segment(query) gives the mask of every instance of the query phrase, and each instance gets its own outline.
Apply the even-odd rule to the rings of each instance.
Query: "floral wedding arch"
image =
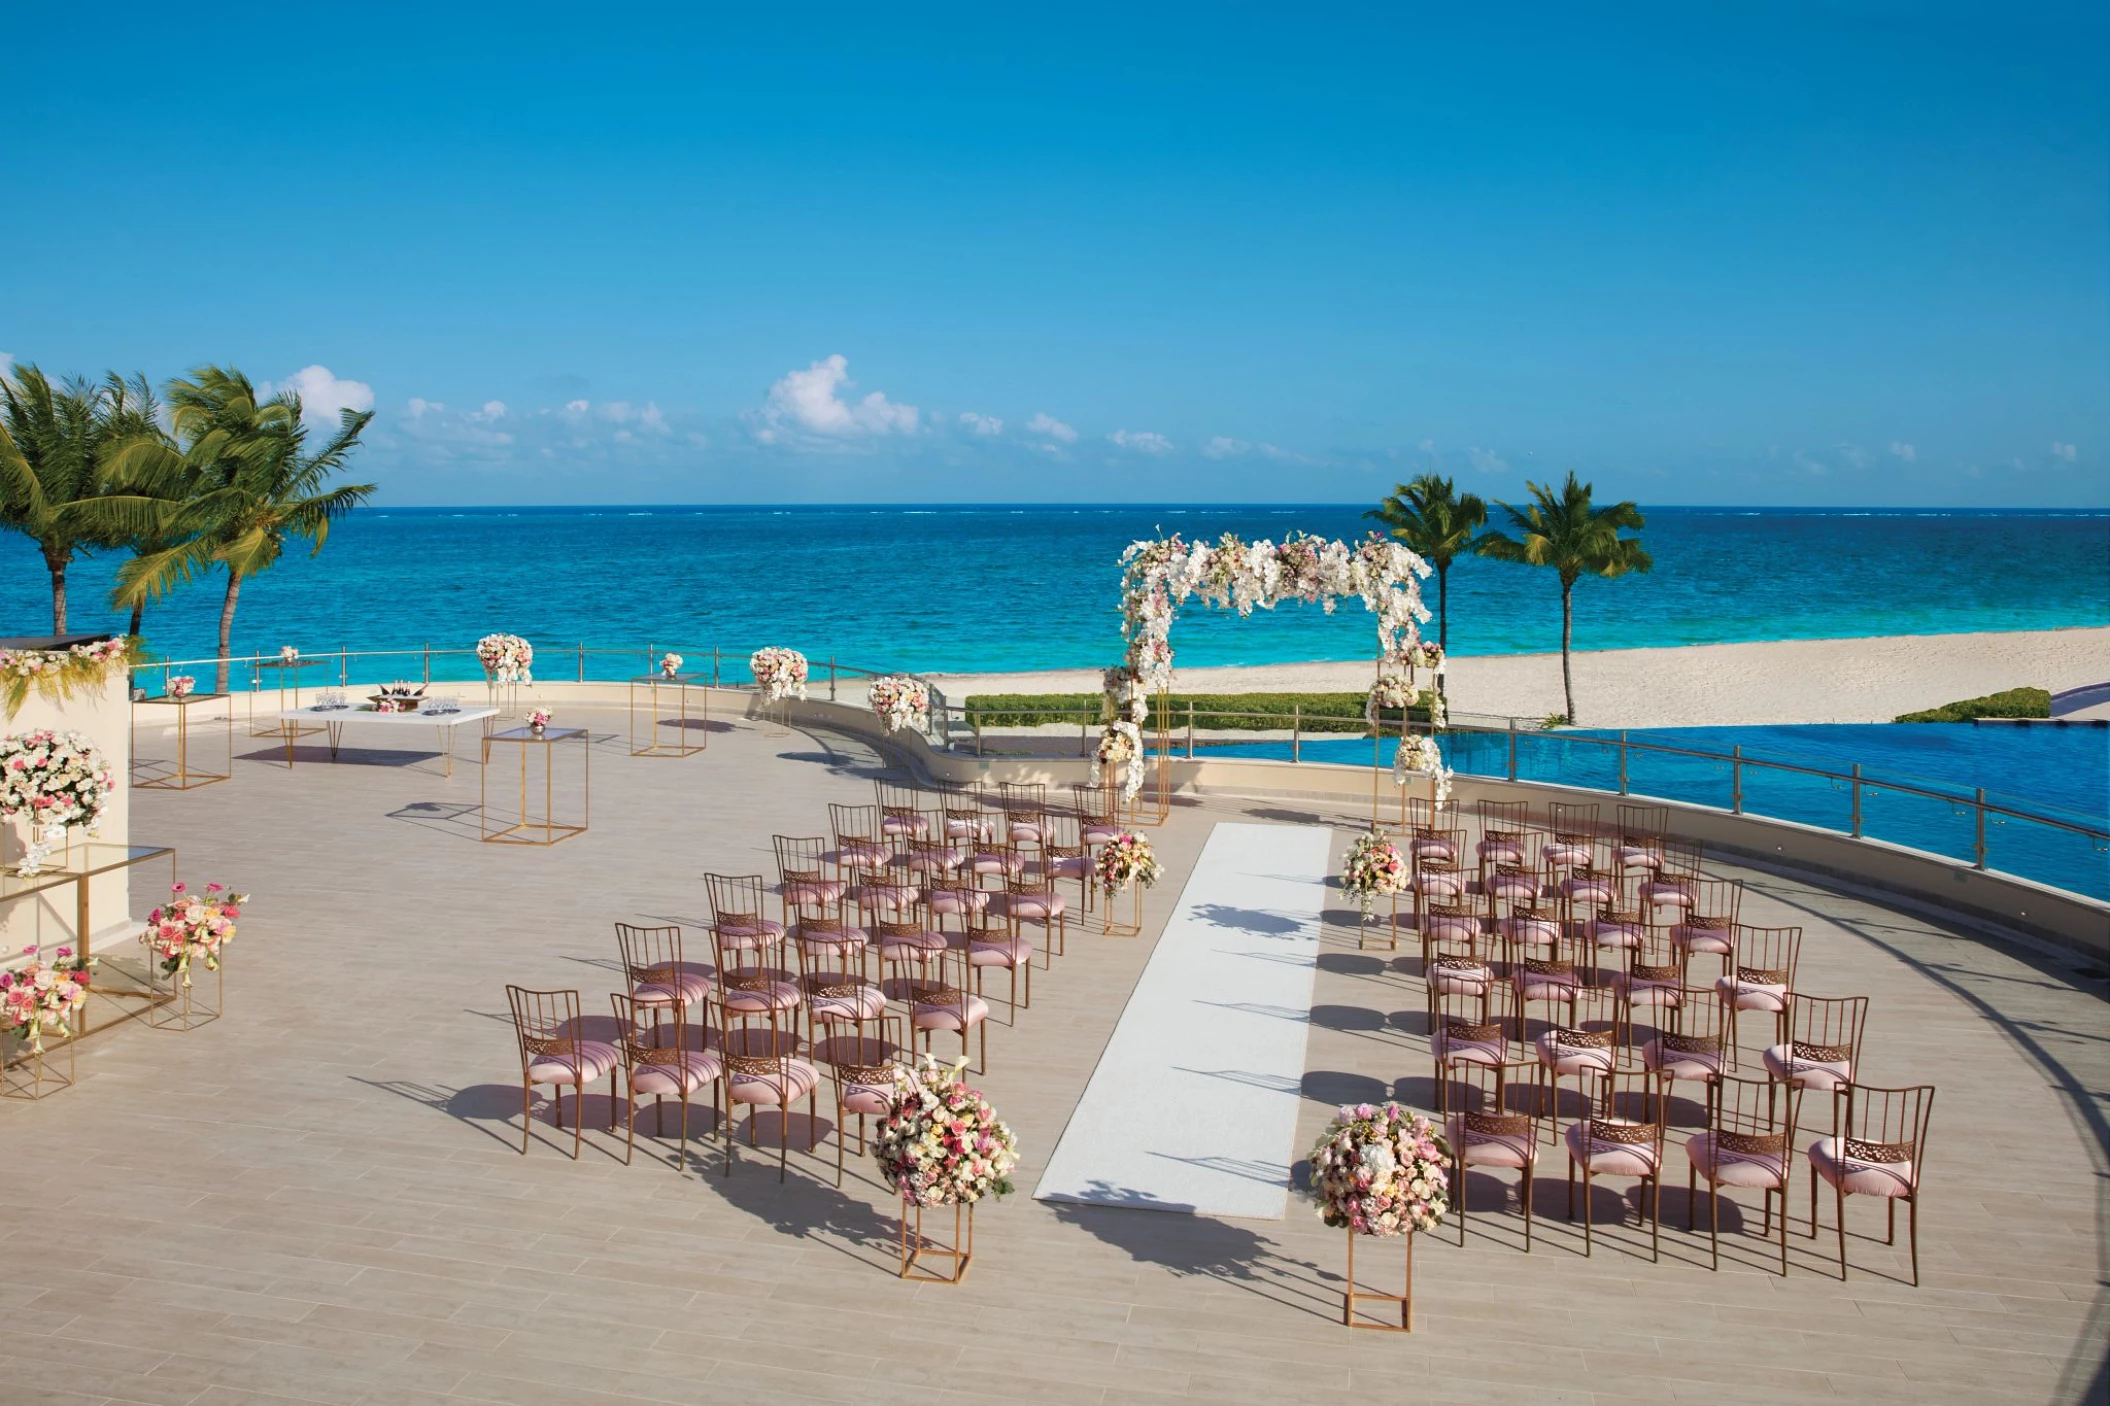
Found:
[[[1292,533],[1279,544],[1265,539],[1248,542],[1228,533],[1214,542],[1188,542],[1179,536],[1135,542],[1122,554],[1122,631],[1126,647],[1124,667],[1108,671],[1105,685],[1111,717],[1098,754],[1102,763],[1126,763],[1124,797],[1131,802],[1142,787],[1145,769],[1142,727],[1149,717],[1148,693],[1168,691],[1172,680],[1171,625],[1181,605],[1194,596],[1213,606],[1235,608],[1242,617],[1290,601],[1319,604],[1328,615],[1346,597],[1359,597],[1377,619],[1380,688],[1386,671],[1425,657],[1418,626],[1431,617],[1421,600],[1419,584],[1432,570],[1418,554],[1374,532],[1356,544]]]

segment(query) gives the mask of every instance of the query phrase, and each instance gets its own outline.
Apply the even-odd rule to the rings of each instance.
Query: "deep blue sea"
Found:
[[[431,645],[462,647],[494,629],[548,645],[794,645],[814,657],[871,666],[980,671],[1102,666],[1119,658],[1117,557],[1129,541],[1161,532],[1358,535],[1369,527],[1353,506],[1160,506],[1091,508],[1001,506],[732,508],[370,509],[338,527],[319,559],[300,554],[245,584],[235,627],[236,652]],[[1578,649],[2110,624],[2110,512],[1842,511],[1651,508],[1643,536],[1657,563],[1651,574],[1579,585],[1575,645]],[[1173,634],[1179,662],[1191,666],[1370,657],[1375,620],[1353,601],[1329,618],[1315,608],[1288,607],[1244,621],[1227,612],[1192,608]],[[1459,654],[1547,651],[1559,647],[1558,589],[1550,572],[1473,559],[1452,571],[1450,648]],[[222,589],[209,579],[148,610],[147,643],[165,656],[195,657],[212,651]],[[48,583],[32,543],[0,538],[0,632],[40,632],[49,626]],[[116,555],[76,565],[71,578],[74,629],[123,627],[105,603]]]

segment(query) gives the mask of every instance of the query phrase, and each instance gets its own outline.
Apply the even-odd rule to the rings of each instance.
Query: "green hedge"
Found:
[[[1177,731],[1188,725],[1188,705],[1192,703],[1196,728],[1218,730],[1275,730],[1289,728],[1293,714],[1300,717],[1303,731],[1360,734],[1369,731],[1364,716],[1367,693],[1313,692],[1308,693],[1172,694],[1166,702],[1165,722]],[[1102,696],[1093,692],[1056,694],[997,694],[968,696],[963,704],[970,727],[1025,727],[1059,723],[1099,726]],[[1161,699],[1151,698],[1154,725]],[[1424,709],[1412,710],[1416,721],[1426,722]]]
[[[2024,687],[2007,690],[1983,697],[1953,702],[1937,708],[1899,715],[1894,721],[1901,723],[1964,722],[1979,718],[2048,718],[2050,714],[2050,693],[2042,688]]]

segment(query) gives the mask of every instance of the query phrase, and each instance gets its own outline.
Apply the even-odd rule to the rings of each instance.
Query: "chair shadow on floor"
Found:
[[[1339,1278],[1311,1263],[1281,1254],[1272,1242],[1256,1231],[1196,1212],[1192,1208],[1159,1200],[1145,1192],[1094,1182],[1087,1184],[1095,1202],[1049,1201],[1059,1223],[1083,1230],[1136,1262],[1156,1265],[1179,1277],[1208,1279],[1229,1284],[1283,1306],[1322,1318],[1337,1317],[1339,1300],[1326,1286]]]

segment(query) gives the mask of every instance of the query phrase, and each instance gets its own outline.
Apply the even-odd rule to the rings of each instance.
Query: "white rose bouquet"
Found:
[[[750,658],[750,670],[757,686],[772,703],[788,697],[803,701],[807,698],[808,661],[801,652],[785,647],[771,646],[756,650]]]
[[[876,716],[884,722],[890,734],[907,727],[919,733],[928,735],[930,719],[930,698],[927,686],[921,681],[906,675],[889,675],[874,680],[868,691],[868,702]]]
[[[527,640],[517,635],[494,633],[481,638],[476,645],[476,653],[490,681],[495,684],[532,684],[531,667],[534,651]]]
[[[21,868],[23,873],[36,873],[51,847],[39,837],[48,827],[80,827],[91,835],[98,833],[102,815],[116,781],[98,749],[84,733],[39,729],[0,738],[0,816],[27,816],[33,826]]]

